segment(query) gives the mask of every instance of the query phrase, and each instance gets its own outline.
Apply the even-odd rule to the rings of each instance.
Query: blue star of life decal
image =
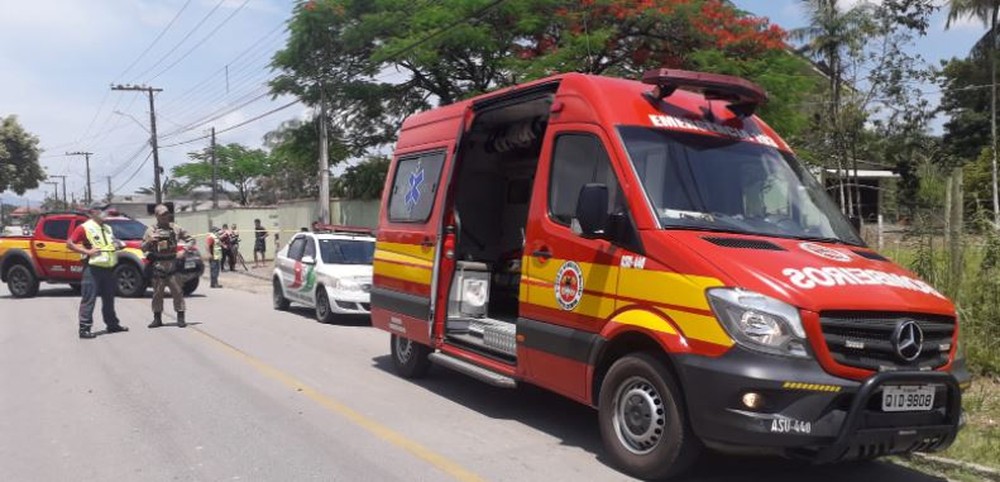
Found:
[[[418,160],[418,164],[415,170],[409,175],[409,187],[405,195],[404,201],[407,208],[411,212],[419,202],[421,195],[420,188],[424,181],[425,177],[424,170]]]

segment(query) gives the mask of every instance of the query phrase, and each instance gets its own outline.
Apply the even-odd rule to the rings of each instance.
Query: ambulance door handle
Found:
[[[421,241],[421,246],[429,248],[434,247],[434,243],[432,239],[429,237],[424,237],[422,243]]]
[[[36,249],[37,248],[43,248],[45,247],[45,243],[39,243],[41,242],[35,244]]]
[[[533,252],[532,256],[546,260],[552,258],[552,253],[546,246],[540,249]]]

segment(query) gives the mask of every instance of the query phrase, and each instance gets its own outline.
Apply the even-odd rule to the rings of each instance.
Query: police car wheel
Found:
[[[421,378],[426,375],[430,367],[430,361],[428,357],[431,351],[430,347],[393,334],[390,341],[391,349],[391,357],[397,374],[405,378]]]
[[[315,307],[317,320],[321,323],[332,323],[334,320],[334,315],[331,308],[330,301],[324,286],[321,285],[316,287],[316,305]]]
[[[675,476],[686,470],[694,461],[702,445],[694,435],[687,420],[680,392],[669,371],[662,361],[647,353],[637,353],[618,359],[610,368],[602,383],[599,400],[599,426],[606,450],[617,466],[634,477],[645,479],[659,479]]]
[[[196,291],[200,284],[200,280],[196,277],[189,280],[183,284],[182,289],[184,295],[188,296],[192,294]]]
[[[16,298],[28,298],[33,297],[37,294],[39,287],[39,281],[31,268],[22,263],[16,263],[7,270],[6,277],[9,291]]]
[[[289,299],[285,298],[282,289],[281,284],[278,278],[274,278],[272,283],[273,287],[273,293],[272,297],[274,310],[284,311],[288,309],[290,305]]]

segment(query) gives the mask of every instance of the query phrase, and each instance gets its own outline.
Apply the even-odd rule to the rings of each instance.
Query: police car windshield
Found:
[[[840,242],[859,245],[863,244],[837,207],[817,182],[794,157],[775,148],[747,141],[637,126],[620,126],[619,131],[631,161],[665,229],[694,229]]]
[[[134,240],[142,240],[146,230],[146,226],[141,222],[130,219],[119,219],[117,220],[109,220],[105,222],[111,226],[114,235],[116,239],[125,241]]]
[[[370,241],[352,240],[322,239],[319,241],[320,247],[320,254],[324,263],[331,264],[338,264],[359,265],[372,264],[375,247],[375,243]]]

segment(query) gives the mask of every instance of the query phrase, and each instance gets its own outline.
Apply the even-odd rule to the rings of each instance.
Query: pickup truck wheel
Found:
[[[33,297],[37,294],[39,287],[39,280],[31,268],[22,263],[16,263],[9,268],[6,275],[9,290],[14,298],[28,298]]]
[[[680,393],[673,378],[664,363],[649,354],[640,353],[623,357],[612,365],[602,383],[599,400],[599,427],[606,450],[617,466],[630,475],[642,479],[661,479],[679,475],[694,462],[702,445],[690,429]]]
[[[274,309],[280,311],[286,311],[290,306],[290,301],[286,298],[284,296],[281,284],[278,278],[274,278],[272,283],[273,289],[272,299]]]
[[[405,378],[421,378],[426,375],[430,367],[430,361],[428,356],[431,352],[430,347],[413,341],[409,339],[393,334],[391,337],[391,357],[397,374]]]
[[[196,277],[189,280],[183,284],[182,289],[185,296],[188,296],[194,293],[197,289],[200,283],[200,279]]]
[[[82,285],[79,283],[72,283],[68,285],[70,289],[74,294],[79,295],[82,293]]]
[[[331,308],[330,301],[324,286],[321,285],[316,287],[316,304],[315,308],[317,320],[321,323],[332,323],[334,320],[334,315]]]
[[[124,297],[133,298],[142,296],[145,292],[146,288],[146,281],[141,270],[133,263],[128,262],[121,263],[115,268],[114,273],[116,284],[117,296]]]

